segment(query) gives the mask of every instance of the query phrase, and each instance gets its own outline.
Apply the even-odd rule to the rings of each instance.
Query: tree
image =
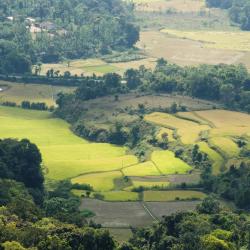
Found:
[[[4,250],[23,250],[28,249],[23,247],[22,246],[19,242],[13,241],[7,241],[1,245],[4,247]]]
[[[197,209],[199,213],[212,214],[218,213],[220,210],[220,204],[214,197],[210,196],[206,197],[200,205],[198,205]]]

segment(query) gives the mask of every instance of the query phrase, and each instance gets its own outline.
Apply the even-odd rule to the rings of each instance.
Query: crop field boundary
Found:
[[[125,167],[115,169],[111,170],[103,171],[97,171],[85,172],[81,174],[79,174],[76,176],[67,178],[68,180],[82,176],[93,174],[97,174],[108,173],[112,172],[117,171],[121,172],[122,176],[126,176],[122,170],[124,169],[138,165],[140,163],[136,163],[129,165]]]
[[[210,142],[209,138],[207,141],[208,146],[213,150],[219,154],[223,159],[223,163],[220,168],[220,171],[224,170],[226,167],[227,162],[230,160],[224,153],[224,152]]]
[[[159,222],[160,221],[157,217],[157,215],[156,217],[153,213],[148,207],[146,203],[147,202],[142,201],[141,204],[146,213],[148,213],[150,217],[154,220]]]
[[[199,118],[207,122],[207,126],[208,125],[212,128],[216,128],[215,124],[209,120],[198,114],[197,112],[193,111],[192,112],[193,114]]]
[[[215,125],[210,121],[197,114],[195,111],[189,111],[189,113],[193,114],[195,116],[199,119],[199,120],[198,120],[190,118],[186,117],[181,114],[178,113],[174,115],[176,116],[176,117],[184,120],[191,121],[200,125],[207,125],[212,128],[215,128]],[[201,120],[204,122],[198,121],[200,120]]]

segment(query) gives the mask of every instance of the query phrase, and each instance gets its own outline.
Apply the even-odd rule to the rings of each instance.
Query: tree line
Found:
[[[228,9],[230,18],[234,23],[239,24],[242,30],[250,30],[250,2],[247,0],[206,0],[206,3],[208,7],[213,7],[217,8]]]

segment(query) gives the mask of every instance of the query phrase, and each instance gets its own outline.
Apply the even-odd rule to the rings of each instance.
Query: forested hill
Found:
[[[112,50],[122,49],[132,47],[139,38],[139,30],[133,23],[133,5],[127,4],[123,1],[119,0],[44,0],[35,1],[14,0],[0,0],[0,54],[1,58],[9,58],[11,62],[0,63],[0,73],[12,71],[23,72],[19,68],[25,63],[41,61],[44,62],[56,62],[63,58],[77,58],[93,56],[107,53]],[[26,59],[21,63],[20,56]],[[18,65],[13,67],[15,60]]]
[[[250,30],[250,1],[248,0],[206,0],[207,6],[210,7],[221,8],[225,9],[229,9],[229,15],[232,21],[235,23],[239,24],[242,30]]]

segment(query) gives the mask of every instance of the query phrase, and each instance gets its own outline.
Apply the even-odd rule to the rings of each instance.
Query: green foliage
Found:
[[[107,54],[113,50],[121,50],[125,48],[131,48],[139,40],[139,31],[138,27],[134,25],[133,5],[120,0],[103,0],[99,1],[79,0],[74,1],[60,0],[30,2],[14,0],[10,4],[8,0],[1,1],[0,42],[0,48],[4,46],[6,52],[5,59],[0,62],[0,73],[5,74],[12,73],[16,74],[21,73],[31,73],[31,62],[57,62],[66,58],[76,58],[89,57],[102,54]],[[8,19],[9,16],[13,17],[13,21]],[[30,16],[36,21],[31,21]],[[37,74],[40,69],[36,69]],[[34,29],[39,32],[33,32]]]
[[[208,7],[214,7],[218,8],[229,9],[229,15],[232,21],[240,25],[241,29],[244,30],[250,30],[250,17],[249,6],[250,8],[249,1],[247,0],[206,0]]]
[[[199,249],[214,250],[221,249],[225,250],[234,249],[239,249],[247,246],[248,243],[249,231],[245,231],[249,227],[247,219],[243,216],[238,215],[224,210],[214,210],[207,214],[202,214],[195,212],[189,212],[179,213],[164,217],[163,221],[156,224],[150,228],[140,229],[134,230],[132,239],[130,241],[133,247],[137,247],[139,249],[145,249],[158,250],[165,249],[170,250],[174,249],[191,250]],[[208,204],[206,198],[200,206],[204,207]],[[211,198],[209,202],[214,203]]]
[[[31,190],[30,192],[38,204],[42,202],[44,177],[43,177],[41,165],[41,155],[36,145],[31,143],[25,139],[18,141],[10,139],[6,139],[4,140],[0,140],[0,178],[13,179],[19,182],[23,182],[26,187]]]

